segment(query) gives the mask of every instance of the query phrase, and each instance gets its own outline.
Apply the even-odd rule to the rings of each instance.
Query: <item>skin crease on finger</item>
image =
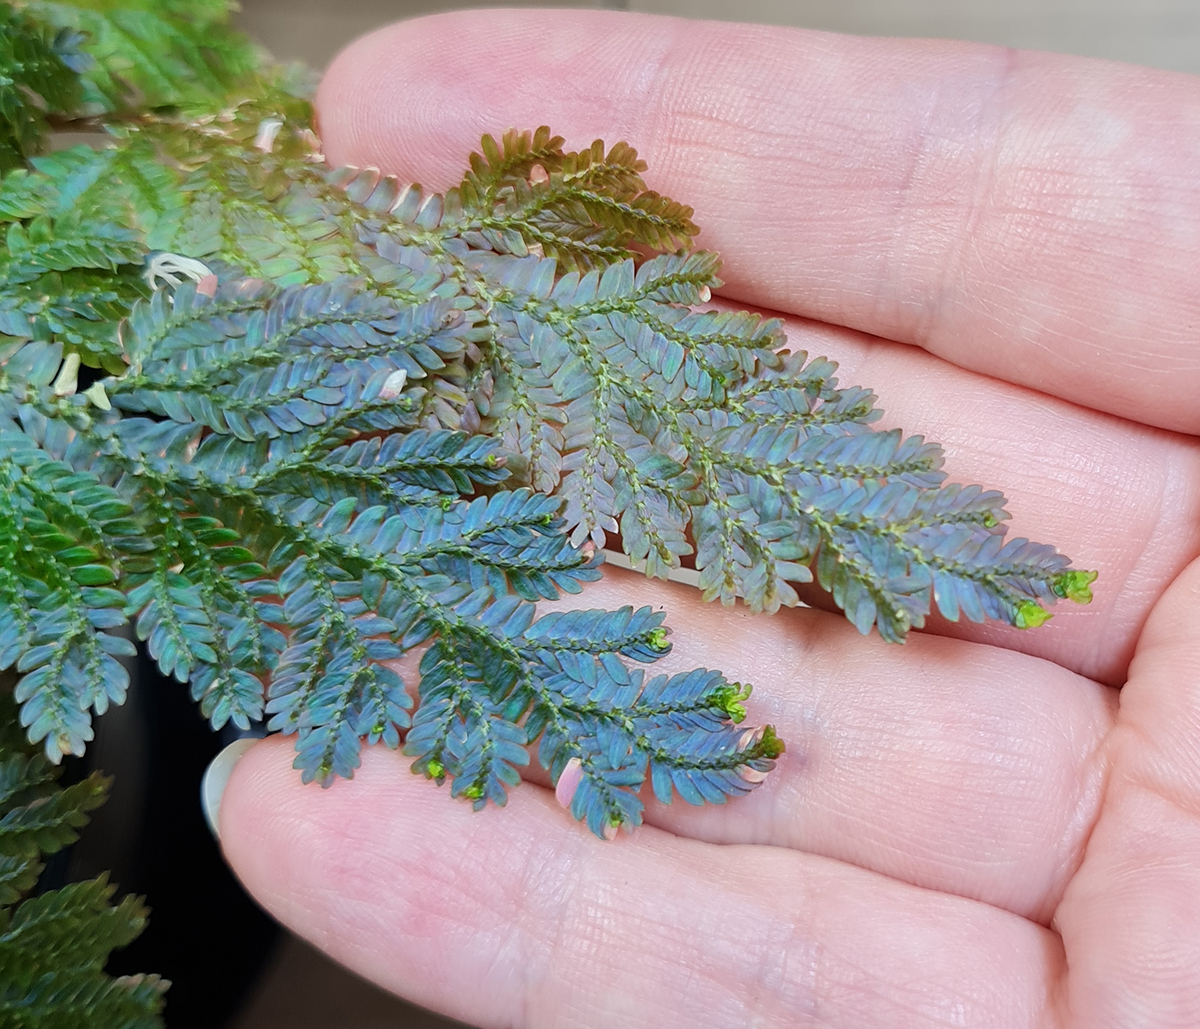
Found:
[[[547,123],[575,145],[626,138],[649,161],[651,186],[695,206],[702,244],[723,254],[726,297],[921,345],[951,362],[1132,419],[1188,432],[1200,432],[1200,353],[1193,342],[1200,319],[1200,79],[1099,61],[957,43],[844,37],[771,26],[731,25],[599,12],[460,12],[390,26],[354,44],[329,69],[317,99],[322,136],[332,162],[374,165],[440,190],[454,183],[482,133]]]

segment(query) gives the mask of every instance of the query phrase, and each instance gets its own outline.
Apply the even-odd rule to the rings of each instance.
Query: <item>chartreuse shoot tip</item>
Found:
[[[1098,578],[1098,572],[1082,570],[1069,570],[1059,574],[1052,583],[1052,589],[1057,596],[1082,604],[1089,604],[1093,598],[1091,584]]]
[[[1044,624],[1052,618],[1052,614],[1033,600],[1025,600],[1018,605],[1013,618],[1013,625],[1020,629],[1029,629],[1036,628]]]

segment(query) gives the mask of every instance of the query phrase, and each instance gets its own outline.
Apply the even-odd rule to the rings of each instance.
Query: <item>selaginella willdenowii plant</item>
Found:
[[[30,2],[0,3],[0,410],[0,668],[15,669],[0,775],[1,1010],[82,1010],[90,1026],[155,1024],[161,984],[103,976],[106,952],[135,935],[144,916],[133,900],[111,907],[103,881],[20,900],[35,884],[39,855],[65,844],[104,790],[99,779],[59,791],[53,766],[91,739],[91,716],[124,699],[137,639],[165,673],[187,684],[213,726],[257,724],[295,736],[299,774],[323,782],[353,773],[363,741],[404,748],[416,770],[477,805],[503,802],[533,753],[556,783],[568,775],[570,812],[602,837],[641,821],[643,784],[662,801],[723,802],[760,782],[784,747],[770,728],[744,728],[749,687],[706,669],[661,676],[648,667],[670,649],[662,614],[648,609],[555,611],[554,599],[599,577],[600,547],[619,546],[652,576],[692,562],[705,596],[766,611],[798,602],[794,585],[817,580],[858,629],[898,643],[936,607],[945,616],[1037,627],[1056,598],[1087,602],[1092,578],[1049,546],[1005,537],[1004,497],[992,490],[946,483],[937,444],[879,429],[873,393],[837,384],[834,363],[785,349],[780,323],[751,314],[704,309],[718,283],[718,256],[692,248],[692,209],[647,189],[636,152],[624,142],[571,151],[546,128],[484,139],[459,187],[438,196],[367,171],[328,168],[312,127],[305,73],[273,64],[228,26],[226,0]],[[52,149],[54,129],[94,131],[96,145]],[[394,662],[421,647],[419,682],[404,682]]]

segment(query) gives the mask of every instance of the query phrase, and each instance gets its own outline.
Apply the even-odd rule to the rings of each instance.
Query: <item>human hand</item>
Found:
[[[571,820],[537,783],[515,790],[506,811],[472,812],[408,771],[408,758],[375,747],[354,779],[325,791],[300,784],[286,739],[257,744],[238,764],[221,803],[221,844],[245,886],[281,921],[363,975],[420,1003],[480,1025],[576,1027],[829,1026],[850,1029],[957,1026],[1097,1028],[1194,1026],[1200,1010],[1200,532],[1200,175],[1200,80],[1144,69],[962,44],[876,40],[586,12],[471,12],[396,25],[352,46],[329,71],[317,106],[330,161],[373,166],[438,189],[451,185],[481,133],[547,123],[573,145],[628,139],[649,162],[651,186],[695,206],[702,244],[723,253],[726,300],[785,313],[792,346],[841,362],[840,381],[877,387],[888,422],[945,442],[950,478],[1005,489],[1016,533],[1050,541],[1100,576],[1091,608],[1065,610],[1036,632],[937,621],[902,647],[862,638],[840,616],[813,609],[762,616],[702,604],[693,590],[613,571],[573,602],[584,607],[665,604],[675,635],[670,669],[707,665],[755,684],[754,718],[775,723],[790,749],[759,791],[724,808],[648,805],[645,828],[604,844]]]

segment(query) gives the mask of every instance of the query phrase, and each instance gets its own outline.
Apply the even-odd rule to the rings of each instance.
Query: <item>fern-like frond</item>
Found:
[[[94,775],[64,789],[55,784],[50,766],[39,755],[31,756],[20,751],[5,752],[0,771],[0,855],[23,862],[27,871],[40,871],[39,857],[57,852],[78,838],[78,831],[88,820],[86,814],[104,802],[108,783],[101,776]],[[5,707],[11,706],[6,696]]]
[[[121,265],[142,260],[142,248],[135,233],[107,222],[87,223],[72,217],[55,220],[43,217],[34,219],[27,226],[17,223],[10,224],[6,239],[6,249],[0,264],[0,278],[7,284],[27,283],[47,272],[77,269],[97,269],[114,270]]]
[[[625,144],[570,153],[547,129],[486,139],[460,186],[441,197],[366,170],[324,168],[307,107],[284,75],[221,56],[225,10],[217,0],[111,9],[90,6],[91,100],[115,112],[139,89],[161,109],[115,128],[109,146],[50,154],[0,180],[0,441],[3,472],[0,655],[21,668],[22,719],[51,755],[78,751],[90,734],[90,713],[121,697],[126,618],[164,672],[187,683],[213,725],[267,723],[297,736],[297,767],[322,783],[354,772],[363,740],[407,748],[417,769],[478,805],[502,802],[534,745],[575,813],[603,835],[642,818],[638,790],[648,781],[661,798],[715,803],[758,782],[782,747],[772,733],[737,730],[747,691],[712,671],[649,677],[639,667],[669,649],[661,618],[648,611],[542,613],[534,609],[600,574],[589,550],[618,532],[630,557],[658,576],[693,558],[706,596],[768,610],[798,601],[794,585],[817,580],[859,629],[900,641],[930,613],[1036,626],[1056,598],[1087,601],[1092,577],[1048,546],[1004,538],[1001,494],[945,482],[937,445],[873,426],[879,415],[871,391],[837,384],[833,362],[786,351],[780,323],[746,313],[703,310],[719,282],[717,256],[690,250],[691,210],[647,189],[638,155]],[[391,662],[423,646],[420,684],[403,683]],[[154,38],[162,61],[134,59],[137,42]],[[80,389],[79,360],[109,372]],[[178,96],[155,77],[178,61]],[[39,18],[63,4],[25,4]]]
[[[31,741],[44,741],[47,757],[56,762],[63,754],[82,753],[85,741],[91,739],[89,709],[101,712],[124,699],[129,676],[117,658],[134,654],[132,644],[117,631],[125,624],[125,596],[115,588],[122,559],[141,549],[140,528],[131,520],[132,508],[115,491],[89,472],[76,470],[52,457],[14,424],[0,425],[0,594],[0,669],[14,666],[23,674],[15,689]],[[39,382],[58,369],[57,348],[31,342],[19,350],[2,366],[11,383],[23,374],[25,391],[39,389]]]
[[[0,284],[0,338],[5,335],[21,340],[30,339],[55,341],[79,355],[84,365],[116,372],[123,370],[121,345],[116,332],[117,326],[133,304],[148,292],[140,274],[140,265],[129,264],[115,273],[86,269],[41,274],[27,282]]]
[[[403,309],[390,299],[367,292],[351,279],[332,283],[288,289],[273,297],[261,282],[244,281],[223,288],[213,299],[186,283],[168,304],[161,290],[150,304],[136,306],[127,324],[126,352],[135,363],[129,373],[114,380],[107,391],[113,403],[124,410],[145,411],[181,422],[194,422],[250,442],[326,423],[350,407],[375,398],[390,382],[422,380],[440,374],[463,353],[466,322],[451,302],[436,298]]]
[[[52,1029],[62,1026],[86,1025],[91,1029],[162,1029],[163,994],[169,984],[154,975],[112,977],[92,972],[76,973],[47,973],[30,982],[14,982],[0,987],[0,1014],[21,1021],[13,1023],[23,1026]],[[53,961],[55,956],[49,955],[45,960]]]
[[[134,1026],[159,1029],[165,984],[156,977],[111,978],[102,971],[111,951],[130,942],[144,928],[146,911],[139,898],[126,897],[112,904],[114,890],[104,877],[29,896],[42,869],[42,859],[74,841],[89,812],[103,802],[108,783],[96,773],[64,789],[55,781],[58,770],[11,731],[16,715],[7,674],[0,688],[0,1023],[39,1029],[72,1025],[112,1029]]]
[[[526,670],[516,655],[501,647],[488,646],[484,641],[448,637],[433,644],[421,663],[421,704],[405,745],[405,753],[417,758],[413,770],[441,782],[446,775],[453,777],[452,794],[471,800],[477,809],[489,802],[505,805],[508,788],[519,783],[519,769],[528,764],[526,729],[517,723],[527,707],[521,695],[515,705],[508,703],[508,694]]]
[[[33,159],[34,168],[12,172],[0,184],[0,223],[6,222],[4,247],[0,249],[0,336],[61,342],[88,364],[116,372],[121,366],[115,325],[147,290],[141,275],[149,222],[136,216],[137,203],[122,204],[118,182],[137,182],[142,197],[155,193],[160,183],[155,173],[127,174],[132,165],[125,150],[79,147]]]
[[[26,157],[38,149],[47,127],[45,114],[71,112],[80,101],[81,91],[78,73],[88,65],[77,49],[79,38],[68,30],[59,32],[5,3],[0,3],[0,172],[23,165]]]
[[[535,252],[556,260],[562,272],[606,266],[627,257],[634,243],[662,251],[684,247],[698,230],[691,220],[692,209],[648,190],[640,174],[647,167],[628,144],[620,143],[608,150],[600,140],[583,152],[564,152],[562,139],[543,127],[533,133],[510,130],[499,142],[485,135],[480,153],[471,155],[471,167],[460,186],[445,195],[442,226],[451,227],[472,246],[521,257]]]
[[[262,59],[255,48],[228,27],[226,11],[218,4],[95,2],[77,4],[50,0],[21,0],[20,7],[29,17],[82,40],[78,48],[91,59],[82,72],[82,108],[86,111],[120,111],[131,107],[210,106],[255,69]]]
[[[748,793],[770,768],[784,748],[771,731],[739,730],[733,722],[745,715],[739,704],[750,692],[738,684],[729,684],[720,673],[703,670],[647,678],[643,669],[631,670],[608,654],[594,655],[554,651],[543,644],[539,649],[538,692],[526,729],[533,739],[540,735],[539,760],[557,782],[568,774],[571,812],[601,836],[624,824],[640,824],[643,806],[636,795],[649,775],[657,799],[669,804],[676,793],[690,804],[722,803],[729,797]]]
[[[115,222],[136,233],[148,250],[166,249],[187,199],[180,188],[183,177],[177,168],[163,161],[152,133],[127,129],[103,147],[78,146],[37,157],[30,162],[32,170],[24,177],[12,176],[12,185],[0,192],[0,217],[6,211],[25,219],[42,214],[60,218],[72,214],[84,220]],[[20,202],[32,192],[38,198],[36,207]],[[12,199],[6,204],[4,199],[11,189]]]
[[[22,718],[50,756],[81,749],[90,734],[89,711],[118,698],[124,684],[113,656],[132,652],[119,630],[127,617],[164,673],[187,683],[212,724],[257,722],[297,735],[297,765],[308,780],[352,775],[363,741],[399,746],[405,733],[420,772],[454,779],[453,792],[476,803],[503,802],[525,755],[525,720],[546,692],[544,651],[649,661],[668,649],[660,616],[629,610],[535,619],[535,606],[598,577],[597,562],[569,542],[558,497],[509,486],[504,450],[495,438],[420,426],[429,380],[473,346],[473,325],[453,299],[437,295],[439,276],[425,275],[435,295],[417,303],[372,293],[351,280],[273,291],[258,279],[182,284],[135,304],[117,334],[127,366],[79,394],[61,344],[15,343],[0,352],[8,482],[14,568],[1,639],[21,669]],[[416,720],[410,693],[389,662],[426,644]],[[36,560],[17,553],[30,538]]]
[[[305,551],[323,558],[301,556],[279,577],[283,621],[294,630],[293,643],[281,658],[282,674],[273,679],[268,710],[274,714],[273,727],[300,730],[298,766],[309,776],[328,781],[333,774],[348,775],[357,764],[359,737],[382,738],[396,746],[411,703],[401,680],[384,663],[439,634],[435,648],[465,648],[513,670],[522,662],[507,637],[532,619],[533,606],[519,596],[557,596],[557,587],[578,589],[577,581],[596,577],[593,567],[567,546],[553,514],[559,502],[525,491],[497,495],[449,507],[372,507],[356,513],[352,497],[306,518],[304,506],[282,515],[295,528]],[[434,688],[438,675],[422,676],[421,692]]]
[[[97,879],[72,884],[27,900],[16,909],[0,934],[0,981],[10,982],[45,954],[53,953],[59,968],[69,972],[98,971],[113,948],[126,945],[139,935],[144,925],[144,908],[135,897],[126,897],[117,905],[109,904],[114,889],[103,876]]]
[[[944,484],[939,446],[870,426],[879,415],[868,390],[838,387],[832,362],[783,351],[779,323],[746,315],[692,311],[718,284],[714,255],[696,253],[614,263],[601,272],[561,275],[551,259],[496,254],[476,247],[458,255],[494,339],[463,422],[478,425],[523,459],[537,488],[565,495],[574,543],[619,532],[627,554],[661,576],[693,552],[705,596],[768,610],[799,600],[792,584],[818,579],[863,633],[876,624],[886,639],[899,640],[937,604],[946,617],[996,618],[1020,625],[1036,623],[1035,608],[1060,596],[1069,561],[1050,548],[1016,544],[1001,557],[1003,499],[998,493]]]

